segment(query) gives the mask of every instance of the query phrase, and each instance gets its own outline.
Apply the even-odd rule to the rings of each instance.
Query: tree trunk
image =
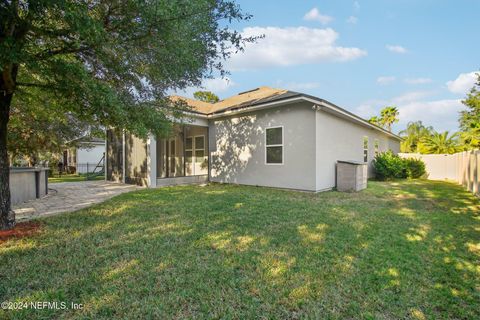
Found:
[[[11,208],[9,178],[9,160],[7,152],[7,127],[9,119],[10,107],[13,93],[8,93],[0,87],[0,230],[9,229],[13,228],[15,225],[15,215]]]

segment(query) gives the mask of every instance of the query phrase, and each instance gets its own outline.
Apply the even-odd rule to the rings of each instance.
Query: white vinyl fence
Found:
[[[405,153],[399,153],[399,156],[405,158],[417,158],[423,160],[426,166],[426,170],[428,175],[428,179],[433,180],[452,180],[464,186],[466,189],[475,194],[480,195],[480,150],[475,150],[471,151],[467,151],[449,155],[450,154],[427,154]]]

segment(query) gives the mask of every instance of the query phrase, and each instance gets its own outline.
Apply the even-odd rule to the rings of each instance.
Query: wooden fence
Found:
[[[452,180],[464,186],[468,190],[476,195],[480,195],[480,150],[474,150],[472,151],[467,151],[449,155],[450,154],[427,154],[405,153],[400,153],[399,156],[406,158],[418,158],[424,161],[429,180]]]

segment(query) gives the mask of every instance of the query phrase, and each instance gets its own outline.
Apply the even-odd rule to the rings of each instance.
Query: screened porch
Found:
[[[195,126],[191,125],[184,125],[175,128],[175,133],[169,138],[156,140],[157,145],[156,147],[157,155],[156,159],[157,165],[157,184],[162,185],[176,183],[170,178],[193,177],[198,177],[193,180],[200,182],[201,178],[207,179],[209,166],[208,151],[208,127]],[[192,179],[174,179],[181,183],[191,182]]]

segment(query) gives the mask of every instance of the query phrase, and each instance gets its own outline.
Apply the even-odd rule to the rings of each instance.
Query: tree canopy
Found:
[[[466,147],[470,149],[480,148],[480,73],[478,73],[477,76],[478,77],[477,82],[471,90],[467,95],[466,99],[461,102],[467,107],[467,110],[461,112],[459,120],[462,140]]]
[[[387,128],[387,130],[391,132],[392,130],[392,126],[393,124],[398,122],[399,121],[398,116],[399,116],[399,112],[397,108],[393,106],[388,106],[384,108],[383,108],[380,113],[380,122],[383,126]]]
[[[368,121],[371,123],[386,129],[391,132],[392,130],[392,126],[393,124],[398,122],[399,121],[398,116],[399,116],[399,112],[397,108],[393,106],[385,106],[380,112],[380,116],[372,116]]]
[[[423,153],[424,149],[423,140],[431,135],[434,131],[433,127],[427,127],[423,125],[422,121],[418,121],[414,122],[409,122],[406,129],[399,132],[399,134],[403,139],[401,143],[401,152],[414,153]]]
[[[218,96],[213,93],[209,91],[196,91],[194,94],[194,98],[201,101],[211,103],[215,103],[219,101],[220,100]]]
[[[432,134],[423,138],[422,141],[424,148],[423,153],[432,154],[451,154],[459,151],[460,147],[458,139],[458,133],[450,134],[447,130],[441,133],[437,132],[432,132]]]
[[[83,123],[90,123],[122,128],[144,138],[149,133],[164,135],[171,131],[173,117],[181,117],[187,106],[180,101],[173,104],[166,96],[167,90],[180,90],[190,86],[199,86],[203,78],[211,76],[215,71],[226,74],[221,61],[235,52],[243,49],[245,42],[254,41],[255,37],[243,38],[241,34],[228,26],[231,22],[249,19],[250,15],[243,13],[235,1],[209,0],[184,1],[180,0],[123,1],[101,0],[53,0],[31,1],[12,0],[0,2],[0,175],[2,182],[0,189],[0,228],[11,227],[13,219],[10,211],[7,144],[8,126],[11,115],[14,123],[24,121],[17,117],[26,111],[35,114],[50,110],[42,115],[41,121],[67,119]]]

